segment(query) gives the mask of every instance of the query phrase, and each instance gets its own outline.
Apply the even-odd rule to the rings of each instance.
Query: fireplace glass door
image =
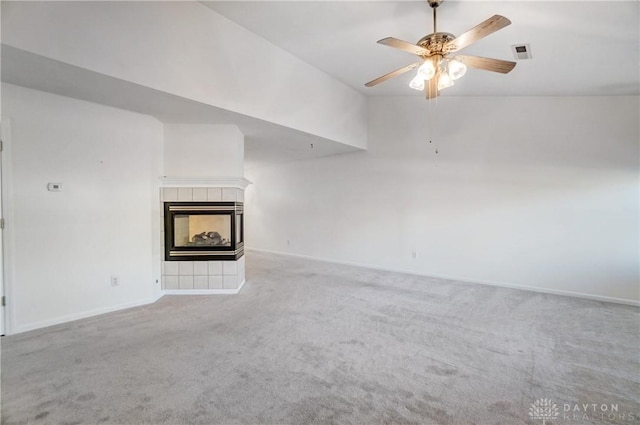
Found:
[[[236,202],[204,202],[200,203],[186,202],[165,202],[165,260],[169,261],[174,260],[225,260],[236,259],[242,256],[244,243],[243,230],[243,204]]]
[[[176,247],[201,246],[208,246],[231,247],[231,215],[227,214],[176,214],[174,217],[174,243]]]

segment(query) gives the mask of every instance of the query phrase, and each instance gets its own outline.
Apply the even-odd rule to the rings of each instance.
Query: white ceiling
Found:
[[[466,54],[514,60],[511,44],[530,43],[533,59],[520,61],[513,71],[506,75],[472,69],[454,86],[443,91],[442,96],[483,96],[488,95],[523,96],[640,95],[640,1],[463,1],[447,0],[438,8],[438,30],[458,35],[495,14],[500,14],[510,19],[513,24],[463,50]],[[365,88],[363,83],[416,60],[410,54],[377,44],[376,40],[390,36],[413,42],[432,31],[431,9],[425,1],[204,1],[205,5],[366,95],[411,95],[415,92],[408,88],[411,72],[372,88]]]

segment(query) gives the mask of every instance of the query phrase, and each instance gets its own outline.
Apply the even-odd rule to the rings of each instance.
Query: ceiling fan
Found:
[[[419,56],[421,60],[381,76],[365,84],[369,88],[414,69],[418,68],[417,75],[410,81],[410,87],[417,90],[425,90],[427,100],[439,95],[440,90],[452,86],[454,81],[464,75],[468,66],[474,68],[506,74],[510,72],[515,66],[515,62],[483,57],[462,55],[451,56],[451,54],[465,48],[479,40],[511,24],[510,20],[500,15],[495,15],[457,37],[452,34],[443,32],[437,32],[436,10],[443,0],[427,0],[433,11],[433,33],[425,36],[415,44],[391,37],[381,39],[377,43],[402,50]]]

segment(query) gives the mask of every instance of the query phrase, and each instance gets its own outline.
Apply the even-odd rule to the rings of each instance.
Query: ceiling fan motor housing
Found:
[[[416,44],[421,47],[422,47],[430,52],[430,56],[437,54],[445,55],[445,54],[449,53],[450,48],[445,48],[446,43],[450,41],[456,39],[454,35],[450,33],[440,32],[429,34],[420,39]]]

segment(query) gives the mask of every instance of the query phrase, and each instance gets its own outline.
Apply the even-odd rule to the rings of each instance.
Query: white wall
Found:
[[[244,136],[235,125],[201,125],[179,124],[165,124],[164,129],[164,175],[171,177],[244,177]]]
[[[366,100],[364,96],[276,46],[259,37],[197,2],[2,2],[2,42],[7,45],[127,81],[257,118],[357,147],[366,147]]]
[[[151,117],[5,84],[2,88],[2,112],[11,121],[12,219],[7,224],[12,236],[8,242],[12,255],[12,274],[9,278],[11,316],[14,333],[124,307],[152,301],[159,293],[161,285],[154,283],[159,277],[159,227],[158,178],[162,170],[162,124]],[[47,192],[47,182],[64,183],[64,189],[61,193]],[[119,276],[120,286],[111,287],[110,275]]]
[[[371,98],[369,112],[369,151],[250,170],[246,176],[255,183],[247,189],[246,233],[248,247],[284,252],[459,279],[638,301],[639,296],[639,173],[638,97],[526,98],[439,98],[436,125],[429,145],[429,104],[420,97]]]

